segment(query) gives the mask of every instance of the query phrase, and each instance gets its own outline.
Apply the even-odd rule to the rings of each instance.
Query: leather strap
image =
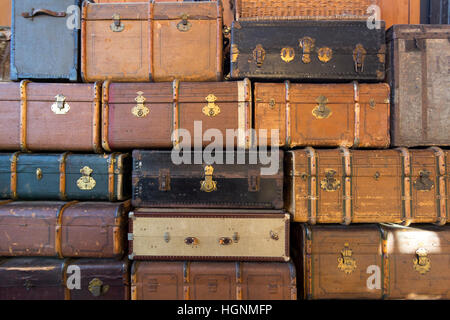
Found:
[[[110,154],[107,163],[108,161],[108,187],[109,201],[115,201],[115,175],[114,168],[115,170],[116,157],[117,153],[113,153],[111,154]]]
[[[243,299],[242,292],[242,267],[241,262],[237,262],[235,263],[236,273],[236,300],[241,300]]]
[[[412,222],[412,195],[411,162],[411,158],[409,150],[405,148],[396,149],[401,153],[402,159],[402,218],[403,222],[401,223],[405,226],[409,226]]]
[[[178,148],[179,140],[178,130],[179,128],[179,105],[178,101],[179,97],[179,80],[174,80],[173,83],[173,117],[172,130],[173,138],[172,142],[174,148]]]
[[[447,222],[447,205],[446,200],[448,195],[446,193],[446,181],[445,183],[446,173],[445,154],[443,150],[437,147],[430,148],[435,152],[436,162],[436,188],[437,198],[436,202],[437,208],[437,219],[436,224],[440,226],[444,226]]]
[[[189,286],[190,280],[190,263],[189,261],[185,261],[183,265],[183,290],[184,300],[190,300],[190,284]]]
[[[313,148],[309,147],[305,149],[308,157],[308,217],[308,221],[311,225],[315,225],[317,222],[318,197],[317,180],[317,156],[316,152]]]
[[[60,157],[59,162],[60,182],[60,188],[59,186],[60,194],[60,199],[65,201],[66,199],[67,201],[66,186],[66,164],[67,156],[71,153],[69,152],[64,152]]]
[[[361,110],[360,103],[360,94],[359,85],[357,81],[353,81],[354,91],[354,104],[355,102],[354,109],[355,122],[354,135],[354,147],[359,147],[360,145],[360,114]]]
[[[343,195],[343,225],[350,225],[352,221],[353,210],[352,191],[352,171],[351,154],[349,149],[342,147],[340,149],[342,155],[343,171],[344,178]]]
[[[111,81],[108,80],[103,83],[102,92],[102,145],[103,149],[108,152],[112,152],[109,144],[109,93],[109,88]]]
[[[21,116],[20,125],[20,148],[22,152],[28,152],[27,145],[27,94],[26,89],[27,85],[30,81],[26,80],[22,80],[20,83],[20,91],[21,101],[20,112]]]
[[[66,12],[59,12],[53,11],[46,9],[31,9],[33,10],[29,13],[27,12],[23,12],[21,15],[25,18],[32,18],[38,15],[45,15],[55,17],[66,17]]]
[[[17,166],[18,158],[20,154],[20,152],[15,152],[11,157],[11,165],[10,170],[11,174],[10,185],[11,199],[16,200],[17,198]]]
[[[285,101],[286,105],[285,114],[285,135],[286,135],[285,139],[286,147],[290,147],[292,139],[291,138],[291,124],[290,115],[291,111],[290,100],[290,83],[289,81],[285,81]]]
[[[94,100],[93,104],[94,110],[94,114],[92,126],[93,130],[93,152],[96,153],[100,153],[102,152],[101,143],[101,126],[100,122],[101,114],[101,99],[102,101],[101,95],[102,83],[100,82],[95,82],[94,87]]]
[[[62,220],[64,211],[69,207],[79,202],[77,201],[73,201],[65,204],[61,207],[57,215],[55,230],[55,249],[56,253],[58,256],[58,258],[63,259],[64,257],[62,251]]]

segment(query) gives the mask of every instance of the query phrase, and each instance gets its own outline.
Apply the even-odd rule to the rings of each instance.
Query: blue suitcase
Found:
[[[10,72],[10,80],[29,79],[52,79],[76,81],[79,79],[79,45],[80,23],[80,0],[12,0],[12,7],[11,65]]]

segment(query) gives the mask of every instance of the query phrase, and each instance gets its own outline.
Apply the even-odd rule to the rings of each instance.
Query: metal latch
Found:
[[[124,26],[121,22],[120,17],[120,15],[116,13],[112,15],[113,22],[110,26],[111,30],[114,32],[120,32],[124,30]]]
[[[261,44],[258,44],[254,50],[253,53],[253,57],[256,63],[257,67],[262,67],[263,63],[264,62],[266,53],[264,49]]]
[[[52,104],[51,109],[55,114],[67,114],[70,109],[70,106],[67,102],[66,104],[66,98],[64,95],[60,94],[59,94],[55,96],[56,102]]]
[[[309,37],[305,37],[299,40],[299,47],[303,49],[303,54],[302,59],[303,63],[307,64],[311,63],[311,54],[313,50],[315,47],[315,40]]]
[[[204,170],[205,174],[205,180],[201,181],[201,186],[200,190],[206,192],[212,192],[217,190],[217,182],[213,180],[213,175],[214,169],[212,166],[208,165],[209,166],[206,166]]]
[[[177,29],[182,32],[186,32],[190,30],[192,26],[192,25],[188,20],[189,16],[187,14],[183,14],[181,17],[181,21],[177,24]]]
[[[170,191],[170,171],[166,169],[161,169],[159,172],[159,191]]]
[[[259,191],[260,179],[258,172],[249,172],[248,181],[248,191],[252,192],[256,192]]]
[[[318,102],[318,105],[313,109],[312,114],[318,119],[325,119],[329,118],[332,114],[332,113],[331,109],[327,106],[328,102],[328,101],[327,97],[323,96],[319,96],[316,101]]]
[[[98,297],[107,293],[109,289],[109,285],[104,285],[102,281],[100,279],[96,278],[93,278],[89,283],[88,289],[91,294],[96,297]]]
[[[355,71],[358,72],[363,72],[364,70],[364,63],[367,52],[363,46],[362,44],[358,44],[355,49],[353,53],[353,57],[355,65]]]
[[[414,265],[414,269],[418,272],[423,275],[430,271],[431,269],[431,261],[429,257],[428,256],[428,251],[424,248],[419,248],[416,252],[416,256],[413,261]]]

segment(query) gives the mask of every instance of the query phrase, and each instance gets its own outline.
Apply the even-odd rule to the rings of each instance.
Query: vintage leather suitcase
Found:
[[[70,259],[34,258],[13,258],[0,260],[0,300],[129,300],[130,295],[129,264],[128,260],[120,261],[109,259]]]
[[[289,236],[290,216],[281,211],[261,210],[237,210],[153,209],[137,209],[129,215],[129,259],[138,260],[207,260],[246,261],[289,261]]]
[[[52,79],[76,81],[79,79],[79,28],[78,24],[80,0],[13,0],[12,10],[11,71],[11,80],[26,79]]]
[[[255,153],[231,152],[217,153],[212,161],[203,162],[203,152],[187,152],[182,153],[183,160],[178,158],[178,151],[174,152],[173,159],[171,151],[150,151],[134,150],[133,155],[133,198],[132,202],[134,207],[202,208],[269,209],[283,209],[283,151],[270,153],[269,165],[263,165],[261,158],[257,159]],[[176,162],[181,164],[173,163],[174,157]]]
[[[71,84],[49,83],[29,83],[26,79],[19,83],[0,83],[0,150],[5,151],[37,151],[41,152],[52,151],[58,151],[101,152],[101,136],[100,119],[101,97],[101,84]]]
[[[110,83],[106,81],[103,86],[103,118],[102,137],[103,147],[106,151],[139,148],[169,148],[173,146],[185,146],[189,147],[194,146],[195,122],[201,122],[200,140],[208,129],[219,129],[224,138],[214,142],[222,146],[226,145],[226,130],[243,130],[237,139],[232,139],[232,147],[249,148],[250,140],[249,131],[252,127],[252,95],[250,82],[246,80],[237,82],[217,82],[195,83],[174,81],[173,83]],[[190,136],[180,140],[178,129],[184,129],[189,131]],[[205,147],[212,142],[209,140],[202,142]]]
[[[347,84],[291,84],[287,81],[283,83],[255,83],[255,127],[257,134],[267,129],[268,139],[267,143],[290,147],[307,146],[317,146],[326,147],[340,146],[360,148],[388,148],[390,144],[389,128],[390,116],[390,90],[388,84],[360,84],[356,82]],[[270,132],[275,129],[279,131],[279,142],[273,139]]]
[[[406,225],[413,223],[435,223],[441,225],[447,224],[449,216],[447,201],[449,193],[446,189],[448,169],[446,163],[446,155],[442,149],[435,148],[408,150],[404,148],[392,150],[349,150],[345,148],[325,150],[315,150],[311,148],[288,152],[286,156],[286,210],[292,214],[295,222],[321,223],[402,223]]]
[[[11,31],[9,27],[0,27],[0,81],[9,81],[10,79],[10,47]]]
[[[422,9],[421,23],[430,24],[450,24],[450,9],[449,0],[423,0]]]
[[[290,263],[284,263],[268,262],[264,263],[246,262],[141,262],[134,261],[131,270],[131,300],[138,300],[296,300],[297,296],[296,273],[294,265]]]
[[[127,223],[127,215],[130,209],[129,202],[120,203],[96,202],[32,202],[11,202],[0,205],[0,256],[45,256],[50,257],[121,258],[126,250],[125,234]]]
[[[232,29],[231,42],[231,79],[240,79],[245,77],[260,79],[278,79],[351,81],[355,80],[376,81],[382,81],[385,77],[385,37],[384,22],[381,22],[383,28],[370,30],[367,26],[366,21],[331,21],[267,20],[265,21],[242,21],[234,22]]]
[[[104,3],[96,4],[85,1],[83,7],[82,32],[82,74],[85,81],[110,80],[126,82],[153,81],[162,82],[176,79],[186,81],[220,81],[222,77],[222,52],[223,48],[222,29],[222,9],[221,2],[200,2],[196,3],[182,2],[154,3],[153,1],[140,3]]]
[[[369,16],[367,10],[372,5],[379,5],[379,0],[343,0],[337,1],[319,0],[235,0],[236,6],[236,19],[240,21],[245,20],[274,19],[274,20],[289,19],[336,20],[366,20]]]
[[[450,122],[450,94],[448,78],[448,67],[450,44],[448,40],[450,36],[450,25],[399,25],[390,29],[387,34],[389,55],[387,72],[392,91],[392,127],[391,136],[393,145],[410,147],[417,146],[450,146],[449,126]]]
[[[114,153],[109,155],[77,154],[66,153],[60,154],[26,154],[17,152],[13,154],[0,154],[0,199],[47,200],[75,200],[120,201],[129,199],[131,195],[131,156],[127,154]]]
[[[328,226],[311,226],[295,224],[293,231],[294,237],[295,259],[298,272],[299,288],[304,287],[302,296],[306,299],[390,299],[394,300],[405,299],[412,300],[441,299],[448,300],[450,296],[450,275],[449,270],[450,248],[450,227],[422,226],[413,228],[394,225]]]
[[[420,24],[421,8],[421,0],[379,0],[379,5],[381,9],[381,20],[384,20],[386,24],[386,29],[389,29],[392,25],[401,24]]]

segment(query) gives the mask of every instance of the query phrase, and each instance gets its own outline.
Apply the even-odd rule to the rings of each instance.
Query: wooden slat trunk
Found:
[[[390,146],[389,127],[390,100],[389,88],[387,84],[314,84],[291,84],[285,81],[285,84],[277,83],[255,83],[255,127],[257,134],[262,135],[261,130],[267,130],[268,138],[267,144],[292,147],[305,146],[336,147],[340,146],[360,148],[386,148]],[[279,130],[279,140],[275,141],[270,134],[273,129]]]
[[[37,151],[42,152],[55,151],[101,152],[100,122],[101,84],[71,84],[49,83],[30,83],[27,79],[19,83],[0,83],[0,148],[4,151]]]
[[[281,211],[261,210],[195,210],[181,209],[177,210],[165,209],[137,209],[130,214],[129,227],[129,258],[136,260],[180,260],[245,261],[289,261],[289,236],[290,216]]]
[[[82,203],[72,202],[41,202],[32,201],[28,202],[9,202],[0,205],[0,256],[37,256],[48,257],[113,258],[121,258],[126,250],[125,234],[127,225],[127,214],[130,209],[129,202],[114,204],[115,203],[89,202]]]
[[[315,150],[311,148],[288,152],[286,156],[286,208],[293,216],[295,221],[313,223],[402,223],[406,225],[413,223],[435,223],[443,226],[448,220],[448,192],[446,185],[448,169],[445,162],[447,153],[437,147],[427,149],[408,150],[404,148],[389,150],[349,150],[345,148],[330,150]]]
[[[206,146],[212,142],[203,136],[208,129],[217,129],[224,138],[215,141],[216,145],[230,147],[249,148],[250,140],[249,131],[252,127],[252,100],[251,85],[249,80],[235,82],[179,82],[179,81],[160,83],[113,83],[105,82],[103,86],[103,147],[106,151],[139,148],[170,148],[174,146],[194,147],[195,123],[201,124],[200,137],[202,146]],[[242,134],[231,140],[233,145],[228,145],[226,139],[227,130],[236,131],[240,129]],[[187,130],[190,138],[176,131],[180,129]]]
[[[263,163],[257,153],[251,152],[229,152],[217,153],[212,159],[208,159],[207,153],[185,151],[181,153],[183,158],[178,158],[178,152],[174,150],[175,162],[174,164],[171,151],[148,151],[134,150],[133,155],[133,207],[206,208],[263,209],[283,209],[283,152],[267,153],[269,165]]]
[[[439,146],[450,146],[449,126],[450,122],[450,83],[448,73],[448,66],[450,46],[450,25],[399,25],[390,29],[387,34],[389,54],[387,76],[392,89],[392,129],[391,136],[393,146],[404,146],[409,147],[434,145]]]
[[[383,299],[432,300],[441,299],[446,300],[450,298],[450,277],[449,269],[450,247],[450,227],[423,226],[412,228],[393,225],[329,226],[311,226],[296,224],[293,231],[295,247],[300,249],[293,253],[298,273],[299,287],[303,287],[302,297],[309,300],[322,299]]]
[[[265,263],[243,262],[168,262],[133,262],[131,274],[131,300],[138,300],[296,300],[297,292],[295,268],[292,263],[275,263],[271,262]]]
[[[106,155],[74,154],[69,153],[57,154],[26,154],[17,152],[13,154],[6,154],[0,153],[0,199],[43,200],[74,200],[121,201],[129,199],[131,195],[131,155],[116,153]]]
[[[86,1],[83,6],[82,31],[82,75],[85,81],[90,82],[102,80],[109,80],[125,82],[132,82],[153,81],[160,82],[177,80],[188,81],[221,81],[223,74],[223,66],[222,55],[223,48],[222,27],[222,7],[220,2],[209,1],[192,3],[188,2],[106,3],[90,3]]]
[[[233,23],[231,39],[231,79],[238,79],[247,78],[261,79],[293,80],[314,81],[318,80],[331,82],[342,81],[383,81],[385,77],[385,30],[383,21],[380,29],[368,29],[366,21],[337,21],[281,20],[259,20],[255,21],[237,21]]]
[[[130,283],[129,264],[127,260],[121,261],[109,259],[67,259],[63,260],[50,258],[36,258],[13,258],[0,260],[0,300],[130,300]],[[79,283],[75,280],[76,275],[80,277]]]

